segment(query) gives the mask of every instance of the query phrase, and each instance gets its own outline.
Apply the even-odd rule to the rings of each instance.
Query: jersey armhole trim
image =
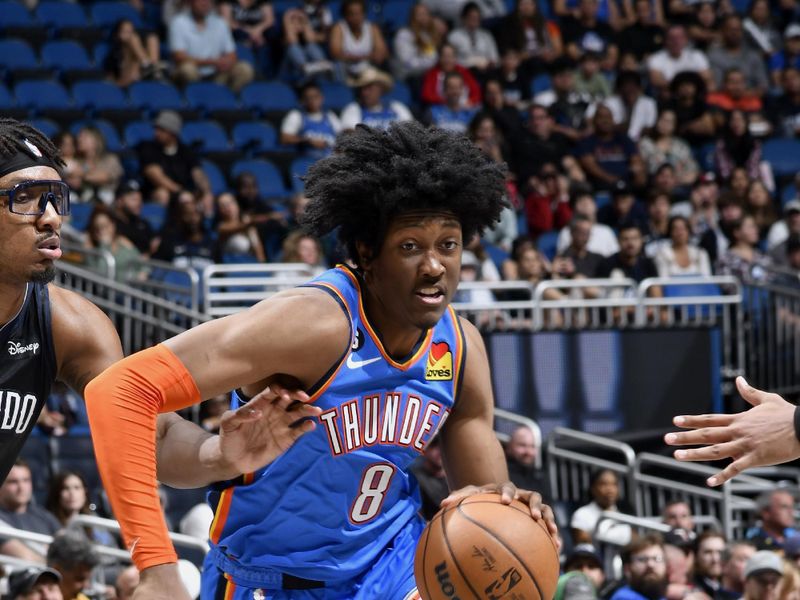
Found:
[[[460,398],[467,354],[467,349],[466,338],[459,318],[452,306],[447,306],[454,323],[456,334],[456,359],[455,364],[457,371],[454,377],[453,400],[453,408],[457,405]]]
[[[347,318],[350,330],[350,342],[345,350],[340,357],[329,369],[321,379],[310,387],[307,391],[310,398],[309,402],[312,403],[318,399],[335,378],[351,350],[354,336],[353,320],[348,305],[337,288],[325,282],[317,281],[317,282],[305,284],[298,287],[309,287],[319,289],[329,294],[338,304]]]

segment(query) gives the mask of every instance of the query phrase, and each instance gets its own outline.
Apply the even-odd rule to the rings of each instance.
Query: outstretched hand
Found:
[[[737,414],[711,414],[684,416],[677,416],[673,419],[674,425],[691,431],[677,432],[666,434],[665,443],[673,446],[696,445],[700,448],[676,450],[674,454],[676,459],[684,461],[704,461],[728,458],[734,459],[725,469],[709,478],[706,483],[711,486],[721,485],[746,469],[783,463],[800,457],[800,443],[795,435],[793,418],[795,407],[778,395],[753,388],[741,376],[735,381],[739,393],[753,408]]]
[[[442,509],[456,507],[463,499],[473,495],[485,493],[499,493],[503,504],[509,505],[513,500],[518,500],[528,505],[533,519],[538,520],[543,519],[548,531],[559,548],[561,546],[554,514],[550,506],[542,502],[542,496],[537,492],[517,488],[511,481],[500,484],[489,484],[481,486],[472,485],[453,491],[439,504]]]
[[[236,473],[246,473],[254,471],[270,463],[287,450],[304,434],[315,429],[315,421],[322,409],[308,403],[310,398],[304,391],[297,389],[290,389],[274,381],[261,392],[235,411],[229,410],[221,416],[219,435],[219,450],[223,462],[231,467]]]

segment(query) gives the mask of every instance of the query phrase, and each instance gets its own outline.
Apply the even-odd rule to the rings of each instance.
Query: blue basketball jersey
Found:
[[[211,560],[237,584],[265,588],[279,580],[275,572],[328,583],[350,579],[366,571],[391,544],[394,537],[417,516],[420,502],[417,482],[407,469],[445,422],[457,398],[465,359],[465,338],[454,312],[450,307],[436,325],[423,334],[410,356],[399,362],[388,355],[364,312],[360,275],[344,266],[329,270],[308,284],[329,293],[340,305],[351,324],[352,345],[317,385],[307,392],[322,411],[315,430],[302,436],[289,450],[265,468],[210,491],[209,500],[216,514],[211,527]]]

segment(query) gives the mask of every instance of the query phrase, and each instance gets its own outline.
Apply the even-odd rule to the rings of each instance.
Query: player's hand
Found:
[[[299,437],[315,428],[315,421],[322,409],[308,403],[310,398],[304,391],[297,389],[289,389],[278,383],[273,382],[261,392],[235,411],[231,410],[225,412],[221,417],[219,435],[219,450],[223,464],[227,465],[238,474],[251,472],[270,463],[292,446]]]
[[[171,563],[148,568],[143,570],[140,575],[140,581],[135,590],[131,600],[192,600],[182,582],[176,563]]]
[[[776,394],[764,392],[751,387],[741,376],[735,382],[739,393],[753,408],[734,415],[716,414],[677,416],[673,419],[674,425],[691,431],[667,433],[665,437],[666,444],[675,446],[696,445],[700,448],[676,450],[674,454],[676,459],[684,461],[702,461],[732,458],[732,462],[722,471],[707,479],[708,486],[719,486],[748,468],[780,464],[800,457],[800,443],[795,435],[793,418],[795,407]]]
[[[560,542],[558,534],[558,528],[556,524],[554,514],[550,506],[543,503],[541,495],[537,492],[519,489],[510,481],[502,484],[490,484],[479,486],[470,485],[450,493],[450,495],[441,502],[440,507],[444,509],[453,507],[459,504],[463,499],[473,495],[484,493],[499,493],[501,497],[501,502],[508,505],[514,500],[518,500],[528,505],[534,520],[543,519],[551,536],[560,548]]]

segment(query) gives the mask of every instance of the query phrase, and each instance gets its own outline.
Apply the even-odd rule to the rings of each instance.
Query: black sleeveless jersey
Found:
[[[4,480],[36,422],[46,402],[57,373],[54,345],[52,338],[48,284],[28,283],[22,307],[10,321],[0,328],[0,483]]]

